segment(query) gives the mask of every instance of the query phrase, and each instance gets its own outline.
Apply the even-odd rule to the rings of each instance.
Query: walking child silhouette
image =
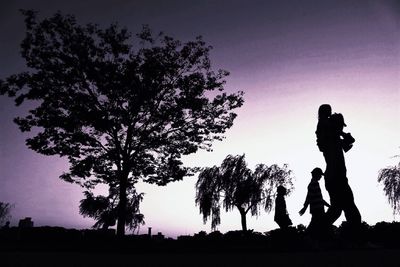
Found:
[[[305,212],[309,205],[310,207],[310,214],[313,216],[307,230],[313,237],[318,237],[322,236],[323,232],[326,228],[327,224],[326,225],[325,211],[324,206],[330,207],[329,203],[326,202],[323,198],[319,183],[319,181],[323,175],[322,169],[318,168],[314,168],[311,173],[312,174],[312,178],[308,186],[308,190],[306,198],[303,207],[298,213],[302,216]]]

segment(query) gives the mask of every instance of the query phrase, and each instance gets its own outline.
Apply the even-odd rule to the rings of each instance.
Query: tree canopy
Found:
[[[211,216],[211,226],[214,230],[220,223],[220,214],[221,206],[227,211],[237,208],[241,215],[242,230],[247,230],[246,215],[249,211],[253,216],[259,214],[261,207],[267,212],[271,212],[276,195],[276,190],[279,185],[285,186],[290,194],[293,188],[291,173],[286,164],[281,167],[275,164],[268,166],[264,164],[257,164],[254,171],[248,169],[244,154],[235,156],[228,155],[219,167],[215,166],[210,168],[205,168],[201,170],[196,185],[196,197],[195,202],[199,206],[200,212],[203,216],[204,224]]]
[[[227,94],[223,89],[228,71],[212,69],[209,54],[210,49],[200,37],[185,43],[163,34],[154,37],[149,28],[145,26],[139,34],[132,36],[127,29],[114,24],[106,28],[93,24],[79,25],[74,16],[57,13],[51,17],[39,20],[35,11],[21,11],[25,17],[26,35],[21,45],[22,55],[28,67],[27,71],[12,75],[0,81],[0,93],[14,98],[17,106],[30,99],[37,105],[25,116],[14,119],[21,131],[34,133],[26,141],[27,146],[33,150],[44,155],[58,155],[69,159],[70,169],[59,177],[65,181],[78,184],[90,190],[101,182],[119,190],[117,234],[123,235],[125,230],[127,193],[138,180],[161,185],[178,180],[192,173],[191,169],[184,167],[180,158],[201,149],[211,149],[212,141],[223,139],[224,132],[231,127],[236,116],[233,110],[243,105],[243,92]]]
[[[400,161],[397,165],[393,166],[389,166],[380,170],[379,173],[378,178],[378,182],[380,182],[384,185],[383,189],[388,199],[389,203],[392,207],[394,213],[400,213]]]

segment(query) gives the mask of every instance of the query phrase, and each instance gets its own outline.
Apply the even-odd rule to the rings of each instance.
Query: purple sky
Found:
[[[24,70],[24,63],[19,54],[19,44],[24,36],[23,20],[18,8],[35,8],[43,16],[51,15],[58,10],[75,15],[80,23],[94,22],[104,25],[117,21],[136,33],[144,23],[156,31],[163,31],[183,41],[202,35],[207,43],[213,46],[212,61],[215,67],[228,69],[231,73],[226,87],[228,91],[245,90],[245,104],[239,111],[239,116],[223,142],[216,143],[212,153],[201,152],[184,159],[188,165],[210,166],[220,164],[227,154],[245,154],[251,168],[258,163],[288,163],[296,178],[296,190],[287,199],[288,210],[294,223],[307,225],[311,217],[307,214],[301,217],[297,214],[304,200],[311,170],[316,166],[324,167],[324,161],[315,144],[316,111],[321,103],[331,103],[334,110],[344,114],[348,129],[356,139],[355,147],[346,155],[349,180],[355,195],[355,199],[364,220],[371,224],[384,220],[391,221],[394,217],[380,186],[376,182],[378,170],[397,161],[390,157],[399,153],[400,119],[400,5],[394,1],[193,1],[70,1],[66,2],[18,0],[0,4],[0,78]],[[67,162],[56,157],[45,157],[27,149],[24,143],[26,135],[21,134],[12,121],[14,116],[25,114],[27,107],[18,109],[13,106],[13,101],[0,96],[0,201],[15,203],[12,224],[16,224],[21,217],[31,216],[36,225],[55,225],[73,228],[90,227],[94,222],[78,215],[78,203],[82,197],[81,188],[62,181],[57,177],[67,168]],[[196,176],[163,187],[139,184],[138,189],[146,193],[142,208],[146,222],[142,232],[149,226],[170,236],[210,230],[210,224],[203,225],[201,216],[194,204],[194,185]],[[276,228],[272,213],[249,219],[248,228],[263,232]],[[220,230],[224,231],[240,229],[240,214],[235,210],[222,216]]]

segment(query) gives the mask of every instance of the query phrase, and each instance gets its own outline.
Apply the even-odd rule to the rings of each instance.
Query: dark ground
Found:
[[[2,261],[1,266],[305,266],[375,266],[400,266],[400,250],[396,249],[381,249],[379,250],[330,251],[301,252],[251,253],[247,252],[243,253],[178,253],[125,253],[121,254],[111,253],[93,253],[71,252],[4,252],[0,253]]]
[[[200,232],[191,236],[180,236],[177,240],[165,238],[161,235],[150,236],[144,235],[139,236],[133,235],[117,238],[114,231],[64,229],[60,227],[36,227],[23,229],[15,227],[0,231],[0,266],[222,266],[346,266],[400,266],[400,223],[394,222],[390,223],[382,222],[372,226],[363,223],[363,227],[356,236],[352,230],[343,225],[333,231],[331,236],[318,241],[310,236],[302,225],[284,230],[275,230],[265,233],[234,231],[223,234],[218,232],[207,233]]]

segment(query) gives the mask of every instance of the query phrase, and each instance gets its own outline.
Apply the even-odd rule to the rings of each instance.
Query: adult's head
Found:
[[[330,105],[328,104],[323,104],[319,107],[318,114],[318,119],[324,119],[329,117],[332,113],[332,109]]]
[[[311,171],[312,177],[314,179],[315,179],[319,180],[324,174],[322,170],[323,169],[321,169],[317,167],[315,168]]]

